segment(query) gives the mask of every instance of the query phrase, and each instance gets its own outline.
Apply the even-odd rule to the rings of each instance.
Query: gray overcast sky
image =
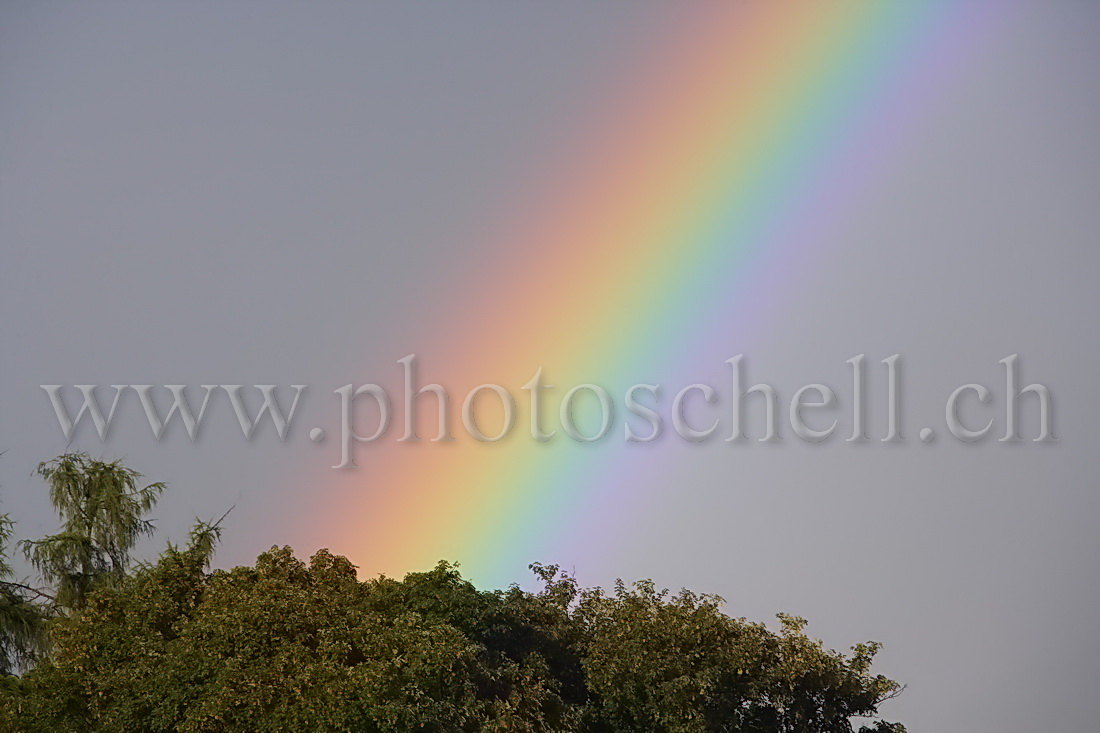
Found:
[[[539,187],[538,177],[600,113],[628,66],[661,40],[676,10],[666,3],[509,4],[289,3],[29,3],[0,3],[0,412],[0,496],[25,537],[52,531],[53,519],[33,466],[67,447],[39,384],[311,384],[319,393],[380,377],[363,373],[363,354],[387,364],[409,353],[392,312],[413,288],[430,288],[463,263],[486,255],[488,218]],[[881,670],[910,686],[884,713],[918,731],[1092,731],[1100,718],[1097,442],[1100,185],[1100,4],[1067,1],[1027,4],[973,59],[848,226],[792,272],[792,283],[760,305],[772,314],[733,351],[719,338],[701,354],[700,381],[724,382],[723,359],[745,351],[753,379],[774,383],[784,396],[810,381],[848,388],[847,359],[865,352],[872,367],[894,352],[904,355],[907,408],[915,421],[942,420],[944,397],[966,381],[987,384],[1003,407],[1002,357],[1019,352],[1025,380],[1045,383],[1055,395],[1056,446],[914,442],[894,447],[797,443],[741,451],[669,443],[676,496],[637,515],[644,524],[603,553],[528,558],[575,566],[583,583],[608,585],[617,575],[722,594],[731,613],[764,620],[783,610],[809,617],[811,631],[838,649],[870,637],[885,642]],[[322,541],[288,518],[308,513],[331,476],[332,446],[266,439],[246,444],[225,410],[194,445],[181,435],[157,444],[139,418],[116,425],[106,446],[84,429],[72,446],[114,457],[173,487],[157,509],[163,534],[180,539],[195,515],[209,516],[236,502],[219,564],[246,563],[275,542],[309,553]],[[311,426],[327,408],[309,403],[299,420]],[[881,410],[871,416],[872,434],[883,432]]]

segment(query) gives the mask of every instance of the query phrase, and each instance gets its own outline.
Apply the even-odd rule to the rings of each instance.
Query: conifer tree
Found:
[[[132,549],[139,538],[152,533],[153,525],[146,517],[165,488],[163,483],[153,483],[139,489],[140,473],[122,465],[120,461],[106,462],[93,459],[86,453],[70,453],[38,465],[37,473],[49,483],[51,500],[62,522],[61,532],[39,540],[21,542],[23,551],[45,581],[54,586],[56,603],[67,610],[82,608],[90,590],[98,583],[121,579],[130,563]]]

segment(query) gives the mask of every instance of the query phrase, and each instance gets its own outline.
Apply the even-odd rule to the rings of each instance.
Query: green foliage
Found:
[[[139,538],[152,532],[152,524],[144,517],[155,504],[165,486],[159,482],[138,489],[139,473],[122,465],[119,461],[107,462],[92,459],[85,453],[72,453],[39,465],[38,472],[50,486],[50,498],[62,521],[62,532],[36,541],[23,541],[22,546],[25,554],[47,583],[54,585],[56,602],[66,608],[80,608],[91,588],[97,583],[122,577],[129,563],[131,550]]]
[[[35,590],[12,581],[12,568],[8,560],[7,547],[12,535],[13,524],[8,515],[4,514],[0,516],[0,677],[12,674],[32,662],[43,642],[43,609],[28,597],[37,594]]]
[[[616,585],[611,593],[583,588],[556,566],[531,565],[542,590],[480,591],[447,562],[398,580],[382,577],[360,582],[350,561],[321,550],[306,564],[284,546],[262,554],[253,567],[209,570],[223,521],[197,523],[184,548],[170,544],[155,563],[130,563],[135,540],[153,529],[145,517],[164,488],[160,483],[138,488],[139,474],[121,465],[70,453],[39,467],[63,523],[61,533],[22,546],[51,589],[43,590],[12,582],[5,551],[12,523],[0,514],[0,733],[169,733],[301,731],[375,733],[405,731],[469,732],[851,733],[853,717],[876,717],[879,704],[900,692],[899,684],[870,672],[878,644],[858,644],[846,656],[805,635],[805,619],[780,614],[778,631],[721,613],[721,598],[685,591],[672,595],[648,581]],[[903,733],[904,727],[878,720],[860,733]]]
[[[780,632],[722,614],[717,597],[657,592],[649,582],[617,586],[614,594],[582,589],[553,567],[532,566],[543,581],[542,591],[478,591],[449,564],[404,578],[359,581],[349,561],[321,550],[306,565],[287,548],[275,548],[259,557],[255,566],[208,572],[201,545],[181,550],[170,547],[155,564],[138,568],[120,582],[97,587],[82,610],[54,623],[52,655],[0,696],[0,721],[7,715],[18,731],[366,731],[851,731],[850,717],[875,714],[878,703],[896,693],[899,685],[868,671],[877,646],[860,644],[849,657],[827,650],[803,633],[804,620],[783,616]]]
[[[657,592],[651,581],[642,581],[629,588],[619,582],[611,598],[598,590],[583,592],[576,613],[587,632],[585,667],[591,688],[601,699],[605,717],[613,730],[646,731],[807,731],[850,731],[850,717],[875,715],[878,704],[900,691],[897,683],[867,672],[878,645],[857,645],[851,658],[829,650],[803,633],[805,620],[780,614],[782,631],[775,635],[762,624],[731,618],[719,612],[720,598],[683,591],[671,598],[667,591]]]

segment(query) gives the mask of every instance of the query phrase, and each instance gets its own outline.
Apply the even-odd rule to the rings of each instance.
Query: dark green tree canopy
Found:
[[[878,644],[860,644],[844,655],[805,635],[805,620],[781,614],[778,630],[724,614],[718,597],[658,590],[652,582],[617,583],[611,592],[583,588],[555,566],[532,565],[542,590],[478,590],[449,563],[397,580],[383,577],[361,581],[350,561],[322,550],[305,563],[284,546],[261,554],[254,566],[210,571],[209,562],[220,531],[220,522],[199,522],[185,547],[169,545],[155,563],[131,564],[132,541],[150,528],[143,518],[162,488],[158,483],[139,490],[137,474],[119,465],[65,456],[41,468],[64,524],[61,535],[24,545],[61,603],[38,605],[15,585],[0,585],[0,661],[8,673],[31,637],[45,641],[35,664],[22,676],[0,675],[0,731],[41,732],[195,733],[301,731],[371,733],[413,731],[704,733],[710,731],[757,733],[851,733],[857,717],[875,721],[860,731],[904,731],[877,718],[879,704],[899,693],[900,685],[870,671]],[[33,616],[24,630],[3,594]],[[11,524],[0,520],[0,538],[6,538]]]
[[[22,542],[24,552],[46,582],[55,586],[55,601],[63,607],[80,608],[89,590],[99,581],[121,578],[129,563],[131,550],[139,537],[153,533],[153,525],[145,517],[165,488],[163,483],[154,483],[142,488],[137,487],[141,475],[118,462],[97,461],[84,453],[72,453],[39,465],[37,473],[49,483],[50,499],[63,523],[60,533],[39,540]]]
[[[827,650],[803,633],[803,620],[784,616],[780,632],[722,614],[715,597],[658,593],[650,582],[618,586],[613,594],[577,588],[572,579],[536,565],[546,581],[541,592],[477,590],[446,563],[400,581],[382,578],[360,582],[350,562],[321,550],[306,565],[287,548],[275,548],[259,557],[255,566],[207,573],[201,550],[167,550],[158,562],[93,591],[82,611],[54,622],[52,654],[2,696],[0,712],[24,731],[436,731],[758,731],[852,731],[851,717],[875,715],[879,704],[899,691],[898,684],[869,672],[876,645],[858,645],[849,656]],[[873,730],[903,730],[886,724]]]
[[[32,663],[43,640],[43,609],[34,599],[46,599],[46,595],[31,587],[12,580],[13,572],[7,553],[12,533],[13,523],[6,514],[0,514],[0,678],[10,675]]]

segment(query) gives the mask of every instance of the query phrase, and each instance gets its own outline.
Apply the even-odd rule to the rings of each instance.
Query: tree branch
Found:
[[[40,589],[36,588],[20,583],[12,581],[0,581],[0,585],[16,589],[33,594],[38,597],[46,599],[53,603],[57,603],[56,598],[52,595]]]

